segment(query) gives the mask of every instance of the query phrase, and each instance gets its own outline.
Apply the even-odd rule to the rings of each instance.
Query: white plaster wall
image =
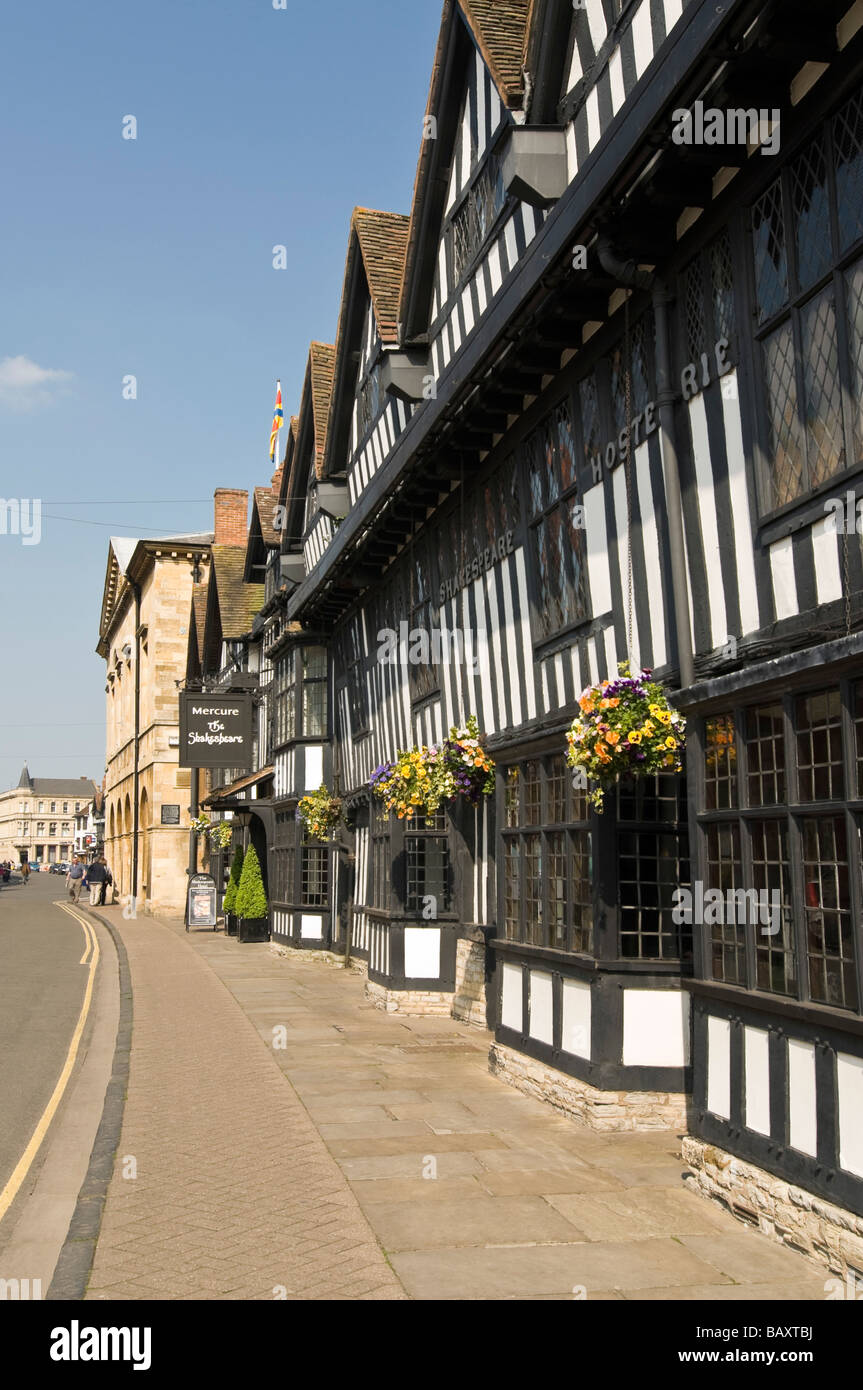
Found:
[[[814,1157],[817,1153],[816,1090],[815,1067],[815,1049],[813,1044],[800,1040],[788,1039],[788,1072],[790,1119],[790,1144],[794,1149]]]
[[[589,1060],[591,1053],[591,989],[589,983],[572,979],[564,979],[563,984],[562,1027],[562,1050]]]
[[[522,1029],[522,972],[521,967],[508,963],[503,964],[501,1019],[502,1025],[520,1033]]]
[[[685,991],[625,989],[623,993],[623,1064],[629,1066],[663,1066],[682,1067],[689,1061],[689,996]]]
[[[709,1016],[707,1042],[708,1064],[707,1109],[723,1119],[730,1119],[730,1022],[725,1019]]]
[[[745,1116],[745,1123],[748,1128],[764,1135],[770,1135],[769,1040],[769,1035],[766,1030],[745,1026],[744,1034]]]
[[[424,928],[406,927],[405,932],[405,978],[439,979],[440,973],[441,933],[439,928]]]
[[[837,1069],[840,1151],[840,1167],[859,1176],[863,1176],[863,1059],[840,1053],[837,1057]]]
[[[301,939],[321,939],[323,935],[323,919],[321,915],[307,914],[301,915]]]
[[[305,791],[318,790],[323,780],[323,746],[306,745],[305,750]]]
[[[536,1040],[552,1045],[553,1040],[553,1014],[552,975],[543,971],[530,971],[529,1005],[529,1035]]]

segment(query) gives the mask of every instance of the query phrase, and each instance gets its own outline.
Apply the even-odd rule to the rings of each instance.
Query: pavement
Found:
[[[446,1019],[386,1015],[365,1000],[362,973],[295,952],[280,957],[268,945],[244,945],[213,932],[185,933],[181,923],[149,918],[128,921],[107,910],[128,951],[135,1004],[131,1070],[122,1133],[87,1294],[88,1299],[755,1300],[823,1300],[826,1270],[743,1224],[684,1186],[677,1134],[597,1134],[488,1074],[489,1034]]]

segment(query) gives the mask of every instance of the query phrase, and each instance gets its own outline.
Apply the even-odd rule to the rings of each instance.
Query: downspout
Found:
[[[138,852],[139,822],[139,751],[140,729],[140,636],[141,614],[141,587],[134,581],[130,580],[135,602],[135,672],[134,717],[133,829],[132,876],[131,890],[133,909],[137,911],[139,856]]]
[[[672,589],[680,683],[683,690],[694,682],[694,656],[689,611],[689,591],[686,564],[674,405],[676,397],[672,382],[669,306],[673,299],[665,281],[654,273],[640,270],[634,260],[625,261],[617,256],[609,239],[600,235],[597,247],[598,258],[604,270],[622,285],[651,292],[656,330],[657,399],[661,448],[665,474]]]

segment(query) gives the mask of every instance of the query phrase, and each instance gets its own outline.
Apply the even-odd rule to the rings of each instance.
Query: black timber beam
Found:
[[[553,264],[570,256],[573,239],[587,225],[595,209],[605,204],[615,189],[632,182],[648,151],[644,134],[663,122],[687,85],[697,83],[699,71],[716,69],[716,46],[735,27],[751,22],[754,8],[750,0],[727,0],[721,7],[712,0],[693,0],[667,40],[666,51],[652,81],[640,85],[552,210],[471,337],[465,343],[439,381],[436,398],[424,403],[409,421],[392,452],[364,493],[362,506],[346,519],[319,566],[319,572],[307,579],[292,597],[289,613],[295,617],[318,602],[322,586],[330,583],[341,565],[350,563],[351,549],[359,534],[371,524],[382,499],[393,491],[413,455],[442,425],[475,376],[481,377],[522,314],[531,312],[547,293],[542,286]],[[523,390],[520,378],[506,383],[515,390]]]

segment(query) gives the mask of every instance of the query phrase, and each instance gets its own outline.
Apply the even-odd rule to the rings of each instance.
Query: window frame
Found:
[[[744,887],[754,884],[751,825],[776,821],[786,829],[791,928],[796,989],[789,993],[758,983],[758,947],[764,941],[770,970],[770,936],[760,934],[760,928],[750,922],[743,924],[743,980],[736,981],[718,977],[713,968],[713,943],[710,924],[700,924],[701,977],[708,985],[753,993],[788,1004],[833,1012],[842,1019],[863,1017],[863,877],[860,848],[863,843],[863,766],[857,768],[857,730],[854,717],[855,686],[863,684],[863,673],[825,673],[779,690],[744,691],[690,720],[691,755],[695,768],[693,794],[695,837],[692,865],[706,886],[706,838],[708,827],[717,824],[739,825],[741,880]],[[810,951],[803,858],[806,823],[836,819],[844,824],[853,981],[856,997],[851,1004],[813,997],[810,975],[812,960],[819,955]],[[843,798],[801,800],[796,707],[799,700],[835,690],[839,691]],[[786,799],[773,803],[753,804],[750,789],[750,742],[746,727],[747,713],[774,705],[781,707]],[[706,721],[733,714],[736,747],[737,785],[736,806],[705,809]],[[837,934],[840,950],[832,958],[842,974],[841,934]]]
[[[564,755],[557,749],[515,750],[499,756],[497,817],[498,833],[498,918],[502,940],[513,947],[556,951],[575,957],[597,958],[596,907],[599,869],[595,819],[585,794],[581,804],[572,785],[572,773],[566,766]],[[543,888],[542,862],[550,862],[552,851],[548,849],[550,838],[565,836],[565,879],[567,892],[564,907],[563,946],[551,940],[551,915],[549,911],[548,931],[541,921],[538,941],[528,927],[524,844],[530,838],[537,837],[540,845],[540,908],[545,913],[549,901]],[[575,881],[574,870],[575,845],[577,837],[584,837],[588,862],[591,923],[587,930],[588,946],[576,945],[576,932],[586,930],[575,923],[575,904],[571,890]],[[517,894],[514,900],[518,906],[518,935],[510,935],[508,908],[508,859],[510,844],[520,845]],[[527,820],[527,789],[523,770],[532,764],[539,765],[539,815],[536,821]],[[550,818],[552,807],[549,785],[553,780],[548,767],[559,762],[563,776],[564,820]],[[509,824],[509,776],[517,768],[521,773],[517,796],[517,825]]]
[[[752,328],[750,349],[755,399],[756,461],[756,493],[760,525],[838,489],[863,470],[863,446],[858,451],[854,424],[863,437],[863,392],[856,398],[852,344],[849,329],[847,274],[856,263],[863,269],[863,231],[843,252],[840,247],[834,128],[838,118],[857,96],[853,90],[808,128],[785,155],[780,170],[752,191],[745,204],[746,279]],[[813,485],[811,481],[810,434],[807,425],[807,360],[802,350],[804,315],[827,292],[833,305],[842,438],[846,461],[844,466]],[[765,345],[788,324],[791,329],[796,400],[797,441],[801,449],[804,485],[796,496],[777,501],[772,440],[771,399],[765,360]],[[819,143],[827,166],[827,199],[831,241],[829,267],[803,287],[799,277],[798,236],[793,201],[793,173],[814,143]],[[753,222],[756,207],[778,182],[780,188],[787,285],[786,295],[779,308],[761,320],[757,280],[756,247]]]

